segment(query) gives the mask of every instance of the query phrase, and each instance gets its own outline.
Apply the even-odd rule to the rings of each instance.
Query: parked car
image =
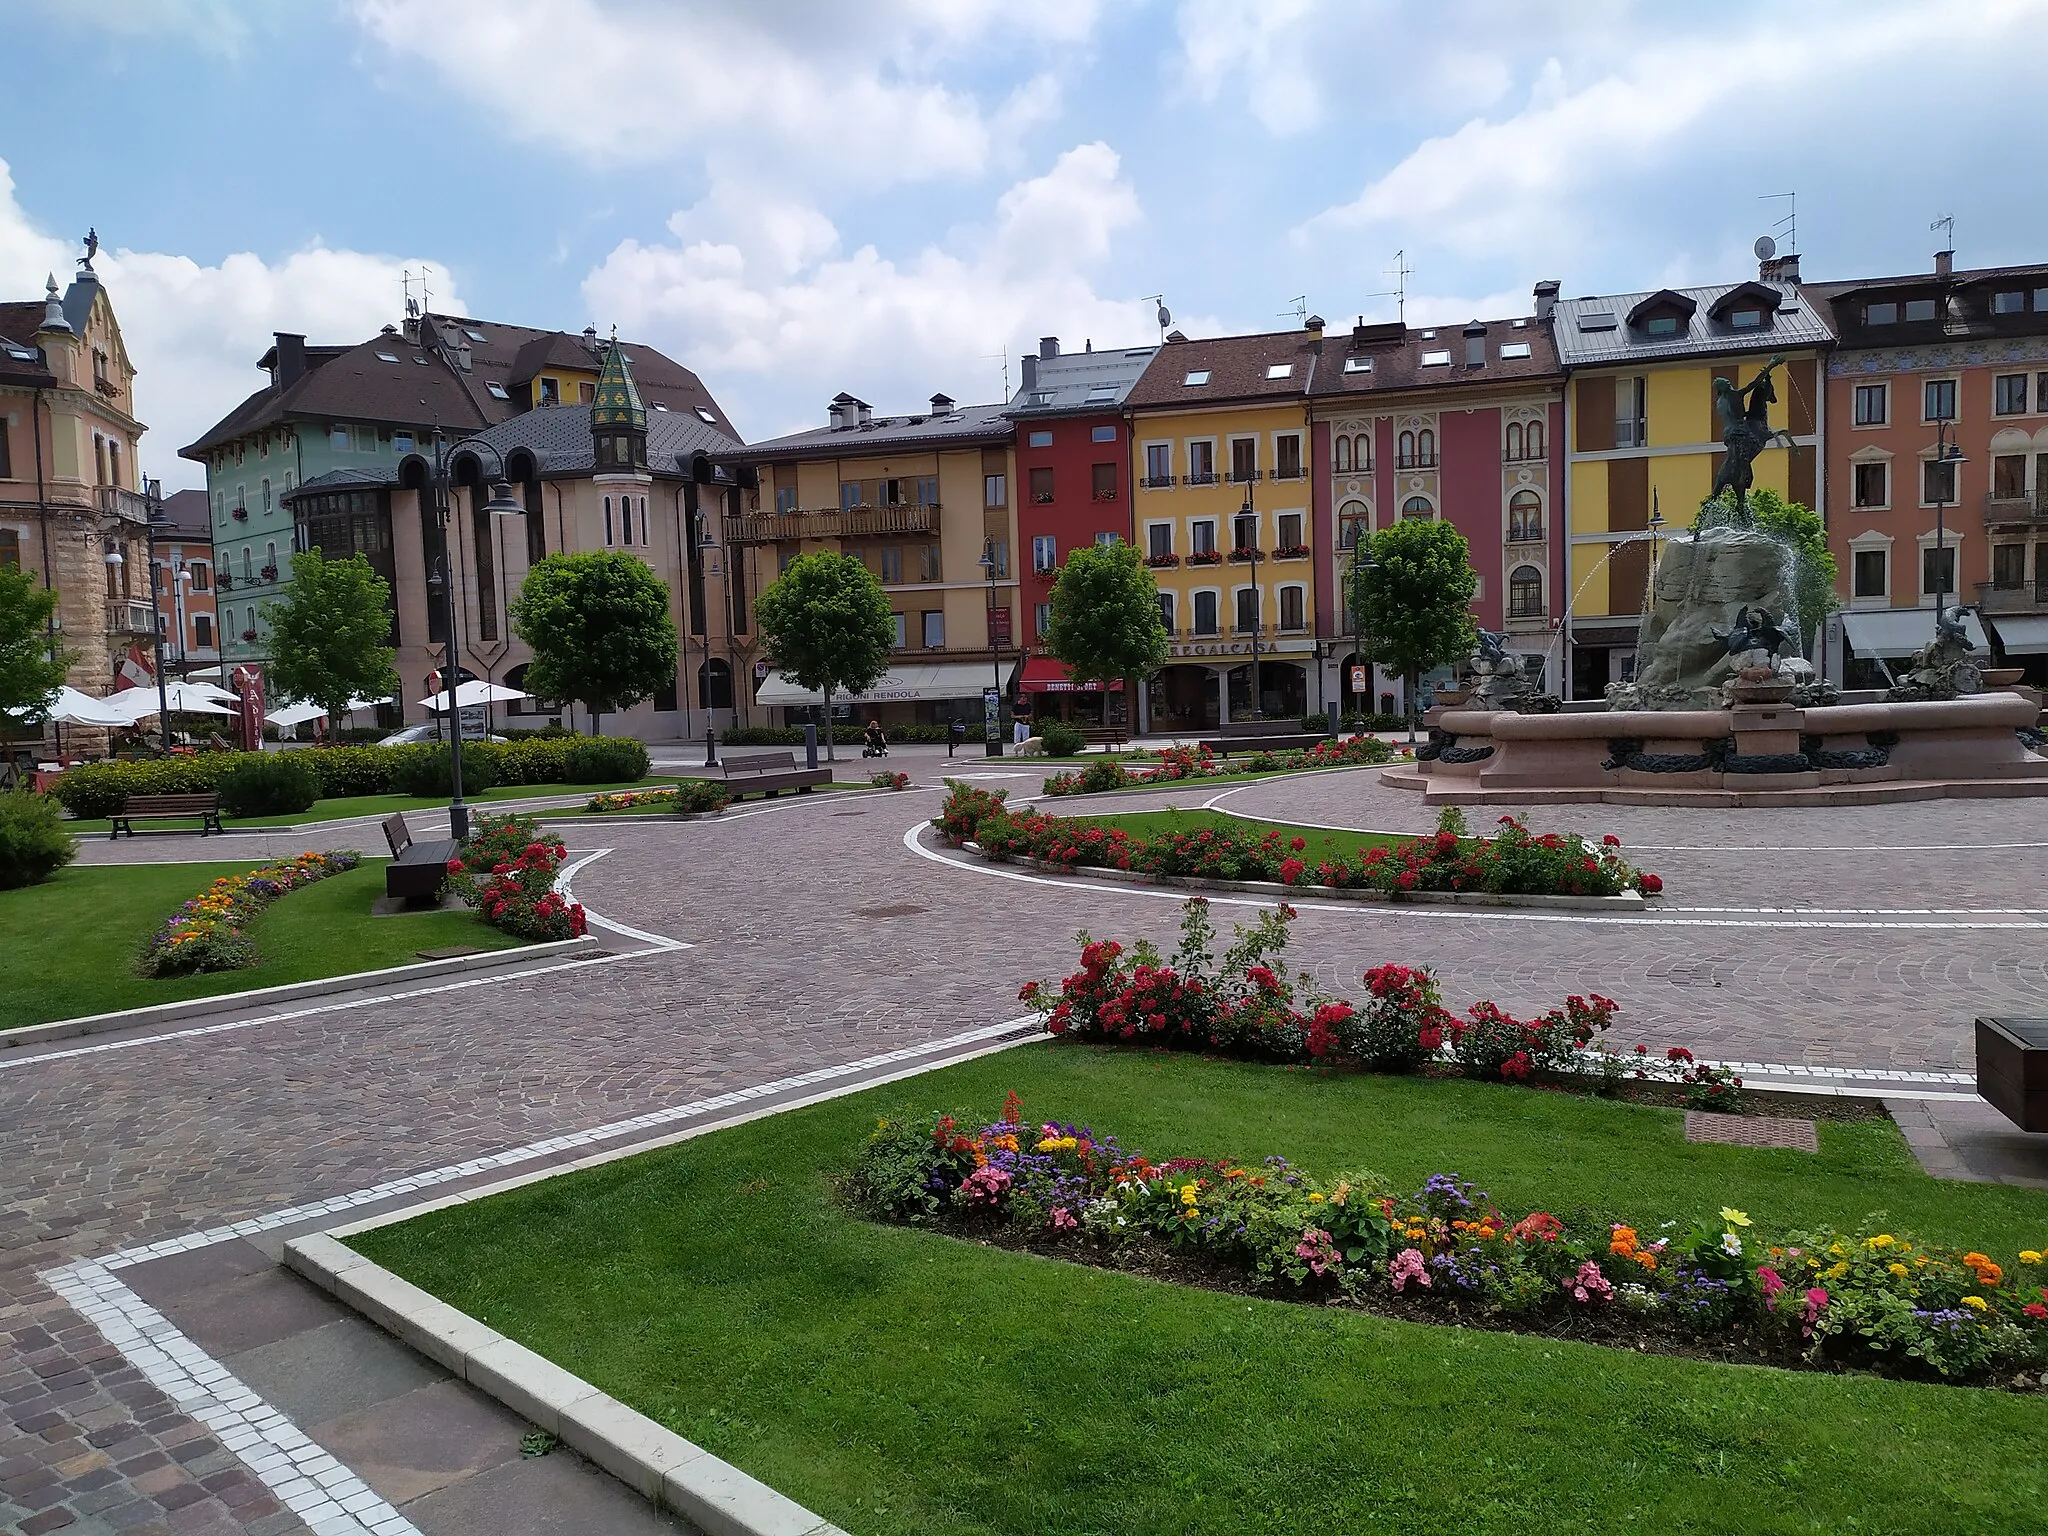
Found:
[[[447,739],[435,722],[427,722],[403,728],[381,739],[377,744],[381,746],[398,746],[434,742]],[[501,735],[492,734],[487,737],[480,731],[464,730],[464,741],[487,740],[493,743],[504,743],[509,739]]]

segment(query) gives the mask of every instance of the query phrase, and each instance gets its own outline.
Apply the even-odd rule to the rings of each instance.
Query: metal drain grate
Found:
[[[1688,1110],[1685,1117],[1686,1141],[1819,1152],[1815,1122],[1790,1118],[1741,1116]]]

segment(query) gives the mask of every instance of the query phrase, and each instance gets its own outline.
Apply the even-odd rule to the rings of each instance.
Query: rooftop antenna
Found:
[[[997,354],[982,354],[980,360],[987,360],[1000,359],[1002,364],[1003,390],[1002,398],[1007,401],[1010,397],[1009,378],[1009,365],[1007,355],[1007,345]]]
[[[1771,226],[1778,236],[1776,243],[1786,254],[1797,254],[1796,229],[1796,192],[1760,195],[1758,200],[1765,201],[1785,200],[1788,211]]]
[[[1954,242],[1953,232],[1955,221],[1953,214],[1942,216],[1931,222],[1929,227],[1931,231],[1940,230],[1945,232],[1945,247],[1953,250]]]
[[[427,283],[431,268],[423,264],[420,277],[420,301],[422,314],[430,308],[430,292]]]
[[[1155,318],[1160,334],[1161,343],[1163,344],[1167,330],[1173,321],[1170,311],[1163,301],[1163,295],[1156,294],[1149,296],[1144,296],[1146,300],[1156,304]]]
[[[1412,269],[1405,261],[1405,250],[1397,250],[1395,267],[1385,270],[1390,275],[1395,275],[1397,282],[1396,289],[1369,294],[1368,297],[1378,297],[1393,296],[1397,298],[1397,320],[1405,326],[1405,283],[1407,276],[1412,275]]]
[[[1298,324],[1305,324],[1308,313],[1305,294],[1296,296],[1292,301],[1289,309],[1277,313],[1284,316],[1289,315],[1293,316]]]

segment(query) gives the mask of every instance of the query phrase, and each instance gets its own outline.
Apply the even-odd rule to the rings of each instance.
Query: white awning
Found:
[[[2048,653],[2048,616],[1994,616],[1991,622],[2005,652],[2009,655]]]
[[[953,662],[893,667],[871,688],[857,695],[834,694],[835,703],[843,701],[855,707],[891,702],[924,701],[979,698],[985,689],[997,683],[995,667],[982,663]],[[781,707],[819,706],[825,702],[822,693],[806,690],[771,669],[755,696],[759,705]],[[1005,661],[1003,668],[1005,686],[1010,681],[1017,664]]]
[[[1842,618],[1849,642],[1860,657],[1900,658],[1909,656],[1931,641],[1934,635],[1934,612],[1932,608],[1844,612]],[[1989,647],[1983,628],[1975,611],[1964,614],[1965,632],[1974,650],[1988,653]]]

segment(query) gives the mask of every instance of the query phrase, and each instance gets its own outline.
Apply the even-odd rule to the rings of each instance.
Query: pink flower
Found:
[[[1613,1299],[1613,1286],[1604,1278],[1595,1260],[1582,1261],[1574,1278],[1560,1281],[1561,1287],[1571,1294],[1574,1300],[1583,1304],[1598,1301],[1604,1302]]]
[[[1402,1250],[1389,1264],[1389,1279],[1395,1292],[1403,1291],[1407,1283],[1412,1280],[1425,1288],[1431,1287],[1432,1282],[1425,1268],[1423,1257],[1418,1249],[1409,1248]]]
[[[1813,1287],[1806,1291],[1802,1325],[1802,1335],[1809,1338],[1823,1309],[1829,1304],[1829,1293],[1822,1287]]]
[[[1767,1304],[1774,1304],[1776,1298],[1786,1287],[1782,1278],[1770,1266],[1758,1266],[1756,1270]]]
[[[1078,1225],[1076,1218],[1065,1208],[1055,1208],[1050,1215],[1050,1225],[1056,1232],[1063,1232],[1075,1229]]]

